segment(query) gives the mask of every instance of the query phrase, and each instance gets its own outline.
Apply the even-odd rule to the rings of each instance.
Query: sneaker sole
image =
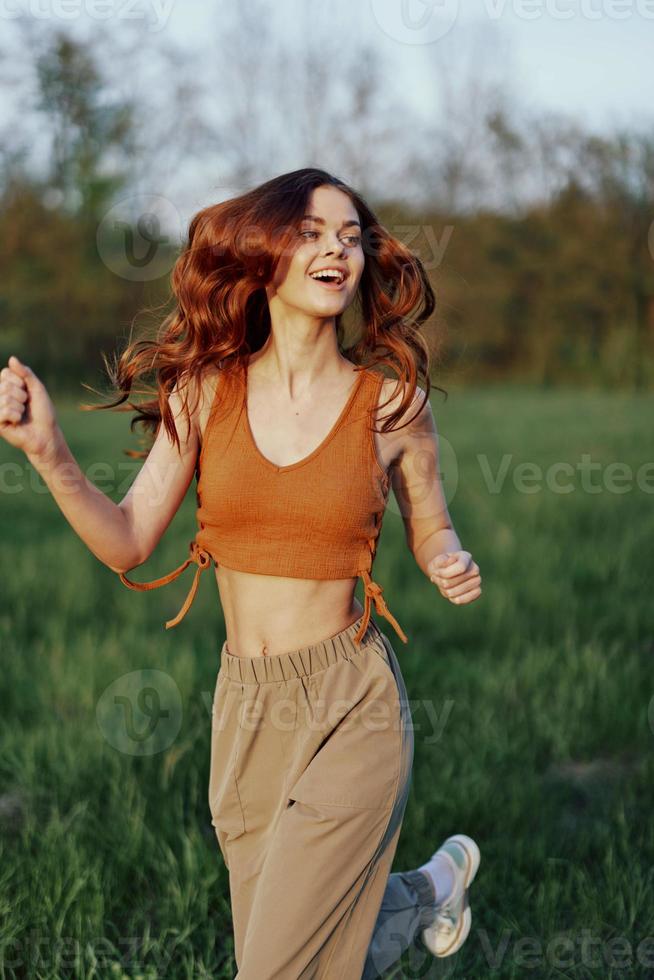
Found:
[[[480,863],[480,851],[476,842],[466,835],[460,834],[449,837],[446,842],[456,842],[462,847],[468,859],[468,866],[466,871],[464,901],[464,906],[461,918],[461,926],[449,947],[445,950],[437,952],[426,946],[435,957],[442,958],[452,955],[459,950],[469,935],[472,918],[467,891],[477,873]]]

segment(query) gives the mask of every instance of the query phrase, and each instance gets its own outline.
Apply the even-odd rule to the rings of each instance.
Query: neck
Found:
[[[309,338],[295,335],[279,337],[272,331],[262,348],[250,356],[246,369],[252,370],[256,364],[257,373],[275,387],[286,389],[290,394],[293,390],[310,388],[325,380],[330,380],[346,373],[351,373],[351,362],[340,353],[334,328],[324,330],[316,336]]]

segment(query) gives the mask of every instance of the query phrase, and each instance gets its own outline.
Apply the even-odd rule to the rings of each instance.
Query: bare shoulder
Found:
[[[379,428],[385,419],[398,410],[410,387],[405,381],[384,377],[379,389],[377,404],[372,414],[373,424],[378,430],[374,436],[379,459],[387,470],[396,466],[416,448],[419,434],[424,436],[425,432],[433,432],[434,424],[429,401],[425,396],[425,389],[418,385],[411,401],[394,424],[394,428],[388,431],[380,431]]]
[[[200,441],[206,431],[212,409],[216,402],[223,378],[223,374],[217,365],[211,365],[204,370],[198,383],[198,392],[196,419]]]
[[[418,384],[411,400],[396,423],[394,427],[403,426],[395,435],[432,425],[433,419],[430,402],[426,397],[426,390]],[[380,388],[378,401],[375,412],[375,417],[378,422],[398,410],[410,387],[408,383],[394,378],[384,378]]]
[[[218,386],[220,373],[217,367],[212,366],[204,371],[199,377],[192,377],[185,375],[179,378],[169,395],[168,402],[181,438],[186,442],[192,437],[200,442],[207,423]],[[186,423],[190,422],[190,429]]]

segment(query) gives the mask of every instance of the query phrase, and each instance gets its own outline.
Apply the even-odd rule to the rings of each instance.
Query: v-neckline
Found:
[[[248,375],[248,359],[246,359],[243,376],[243,391],[242,412],[246,433],[251,446],[260,461],[269,468],[279,473],[293,470],[310,462],[327,446],[339,429],[363,383],[367,368],[361,368],[356,372],[358,376],[353,384],[347,399],[337,419],[327,434],[317,447],[306,456],[296,462],[285,465],[277,465],[263,455],[256,442],[250,424],[247,407],[248,393],[247,379]]]

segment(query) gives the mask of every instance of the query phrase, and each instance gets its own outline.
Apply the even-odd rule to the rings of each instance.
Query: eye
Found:
[[[309,231],[306,231],[300,232],[301,237],[303,237],[307,235],[315,235],[319,234],[315,231],[307,230]]]
[[[355,235],[351,235],[347,236],[343,236],[350,241],[353,247],[359,244],[360,240],[359,236]]]

